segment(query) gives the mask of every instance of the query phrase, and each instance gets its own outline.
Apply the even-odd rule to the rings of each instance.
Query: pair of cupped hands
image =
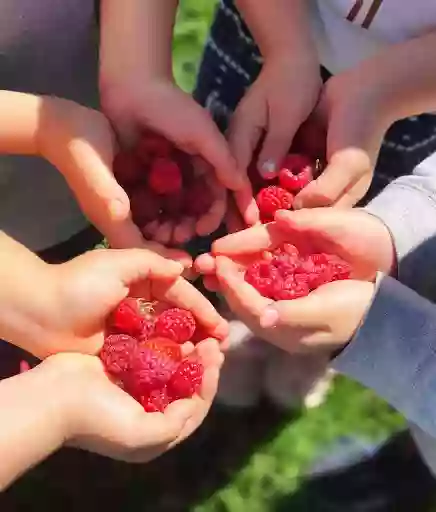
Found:
[[[298,73],[292,72],[284,56],[266,62],[260,75],[239,104],[225,137],[219,132],[208,113],[170,80],[138,81],[101,88],[104,115],[61,99],[46,99],[46,115],[39,134],[39,152],[62,172],[85,214],[117,250],[95,251],[60,266],[45,266],[33,274],[41,276],[40,288],[45,296],[29,307],[16,343],[34,347],[33,352],[47,361],[28,374],[46,368],[70,390],[63,394],[71,399],[75,414],[65,438],[83,447],[126,460],[145,461],[167,450],[193,432],[204,419],[214,397],[223,358],[219,341],[226,340],[227,324],[204,297],[180,275],[192,262],[184,252],[159,246],[159,226],[152,240],[146,241],[131,220],[128,197],[113,177],[112,162],[118,147],[133,144],[143,129],[153,130],[171,140],[176,146],[203,161],[202,172],[210,172],[218,187],[229,190],[230,194],[219,194],[210,212],[185,234],[186,239],[214,231],[225,217],[232,232],[251,225],[214,243],[211,253],[198,257],[194,268],[204,275],[207,286],[222,293],[235,313],[258,335],[290,352],[301,350],[342,346],[352,337],[372,299],[376,270],[390,271],[394,263],[394,250],[389,232],[380,220],[362,211],[316,206],[352,206],[367,191],[384,127],[377,126],[360,82],[352,76],[330,80],[322,89],[318,66],[302,63]],[[89,356],[73,354],[50,355],[60,351],[95,354],[103,342],[104,322],[109,312],[128,294],[165,301],[192,311],[211,338],[186,352],[195,351],[205,367],[204,383],[198,397],[172,403],[164,413],[145,414],[139,404],[109,382],[98,359]],[[274,303],[262,297],[243,280],[244,267],[261,253],[286,241],[297,244],[300,236],[311,239],[315,250],[335,253],[350,263],[354,270],[353,280],[325,285],[303,299]],[[258,226],[258,212],[245,171],[262,137],[263,141],[257,162],[260,173],[273,175],[297,134],[309,154],[325,154],[328,163],[325,172],[296,197],[297,208],[311,207],[294,212],[278,212],[274,223]],[[23,283],[22,288],[39,286],[35,279]]]
[[[278,52],[266,59],[259,76],[241,100],[229,122],[227,134],[221,134],[207,111],[195,102],[191,96],[179,89],[170,77],[129,76],[108,80],[100,79],[102,114],[62,100],[47,99],[48,108],[39,138],[40,153],[62,172],[88,218],[106,237],[112,247],[121,248],[146,246],[181,261],[187,266],[192,262],[182,251],[165,249],[165,245],[179,245],[198,235],[202,236],[214,232],[224,219],[231,231],[255,224],[260,218],[246,170],[251,160],[256,157],[259,172],[268,177],[277,172],[283,159],[296,138],[300,151],[312,156],[326,158],[327,166],[322,174],[296,197],[295,207],[352,206],[364,195],[370,184],[374,165],[383,135],[389,122],[380,115],[382,96],[374,87],[364,88],[360,72],[348,71],[332,78],[323,86],[316,58],[300,58]],[[182,150],[193,156],[198,172],[207,174],[215,194],[215,200],[209,212],[195,222],[190,219],[178,219],[178,226],[155,224],[149,240],[145,240],[131,219],[128,195],[116,181],[112,172],[113,157],[119,148],[134,145],[144,130],[155,132],[164,136]]]

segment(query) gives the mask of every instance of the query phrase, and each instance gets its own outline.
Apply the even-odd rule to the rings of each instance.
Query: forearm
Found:
[[[361,327],[355,337],[333,363],[334,368],[373,389],[414,423],[436,438],[436,407],[434,397],[436,386],[436,306],[390,277],[383,277],[379,282],[379,286],[372,305]]]
[[[432,300],[436,300],[436,268],[434,264],[436,253],[436,154],[433,154],[416,167],[412,175],[400,177],[390,184],[373,200],[368,204],[365,210],[382,220],[389,229],[391,233],[395,248],[398,262],[398,279],[409,287]],[[388,273],[388,268],[380,269]]]
[[[111,83],[140,70],[141,76],[146,77],[146,75],[172,77],[172,39],[178,0],[101,0],[100,81],[101,88],[105,89]]]
[[[50,267],[29,250],[9,237],[5,233],[0,231],[0,339],[4,339],[30,352],[35,353],[34,343],[38,342],[44,329],[44,321],[47,317],[46,312],[53,307],[54,293],[52,289],[52,284]]]
[[[44,459],[61,446],[64,442],[63,431],[63,424],[65,420],[62,394],[59,388],[59,383],[52,379],[48,379],[47,372],[40,367],[25,373],[0,382],[0,407],[3,412],[0,428],[0,452],[1,456],[0,473],[0,490],[4,489],[24,472]]]
[[[44,99],[38,96],[11,91],[1,90],[0,93],[0,153],[7,154],[38,154],[38,137],[43,108]]]
[[[434,64],[436,56],[436,31],[406,42],[392,46],[378,53],[373,57],[364,62],[351,73],[355,73],[357,79],[365,91],[376,96],[377,107],[384,116],[388,124],[400,119],[436,110],[436,68]]]
[[[272,55],[279,53],[295,57],[311,54],[316,57],[316,47],[311,34],[308,7],[308,0],[273,0],[269,1],[261,0],[236,0],[235,3],[253,35],[255,40],[259,47],[263,56],[267,59]]]

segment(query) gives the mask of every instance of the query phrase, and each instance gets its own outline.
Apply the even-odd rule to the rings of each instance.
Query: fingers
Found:
[[[275,176],[279,170],[281,164],[288,153],[297,128],[295,124],[294,118],[287,110],[282,108],[280,111],[273,112],[269,112],[268,119],[268,126],[267,131],[258,160],[258,167],[262,175],[267,178]]]
[[[240,167],[232,154],[227,142],[211,118],[207,111],[198,106],[201,111],[201,122],[192,127],[193,131],[192,136],[196,144],[197,153],[201,155],[215,170],[216,175],[221,184],[227,188],[235,191],[244,188],[247,184],[248,180],[245,171],[245,167]]]
[[[153,296],[164,301],[185,309],[190,310],[198,321],[207,331],[214,338],[221,340],[226,337],[228,330],[227,322],[221,317],[209,301],[204,297],[202,293],[184,279],[180,278],[175,282],[166,284],[164,283],[153,283]]]
[[[243,227],[239,229],[254,225],[260,221],[260,213],[255,199],[253,196],[253,191],[251,186],[248,182],[247,186],[233,194],[233,198],[237,208],[239,215],[239,225]],[[234,225],[232,230],[238,230]]]
[[[278,229],[275,223],[271,223],[264,225],[257,225],[239,232],[230,234],[214,242],[212,246],[212,255],[219,255],[221,254],[230,256],[244,254],[252,254],[267,250],[271,250],[281,243],[288,241],[283,231]]]
[[[205,236],[218,229],[225,215],[227,204],[227,192],[216,180],[210,172],[206,174],[209,187],[214,198],[214,201],[210,210],[197,221],[195,229],[198,236]]]
[[[259,142],[266,124],[266,115],[265,106],[261,103],[262,107],[252,104],[250,92],[242,100],[236,109],[230,121],[227,136],[230,149],[236,160],[239,168],[243,169],[247,169],[251,161],[256,148]]]
[[[190,401],[194,403],[194,412],[187,420],[179,436],[172,446],[182,441],[190,435],[200,426],[207,414],[217,393],[220,371],[224,357],[216,340],[212,339],[207,339],[197,345],[194,353],[202,364],[204,368],[202,385],[198,396],[194,396]]]
[[[164,258],[150,251],[143,249],[122,249],[118,250],[108,250],[94,251],[88,254],[100,268],[110,276],[117,276],[124,285],[128,287],[137,282],[145,279],[168,280],[173,280],[178,278],[183,271],[183,266],[179,263]]]
[[[263,297],[249,284],[245,281],[242,273],[238,265],[228,258],[223,256],[216,257],[216,273],[222,292],[225,296],[227,302],[234,313],[250,325],[253,321],[257,323],[257,320],[271,301]]]
[[[370,158],[365,151],[355,148],[348,148],[337,152],[332,156],[327,167],[318,178],[302,190],[296,197],[294,203],[294,208],[312,208],[332,205],[338,202],[355,184],[361,180],[364,175],[370,175],[372,170],[372,166]]]

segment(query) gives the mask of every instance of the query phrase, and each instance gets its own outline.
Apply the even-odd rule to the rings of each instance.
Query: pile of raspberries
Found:
[[[256,202],[259,208],[261,220],[264,224],[273,221],[275,212],[281,209],[286,210],[290,210],[293,204],[294,196],[299,192],[313,180],[315,176],[315,172],[318,171],[319,161],[314,162],[310,158],[300,154],[294,154],[290,153],[285,159],[277,176],[270,181],[261,177],[254,161],[249,167],[248,174],[251,183],[256,194]]]
[[[191,312],[178,308],[166,308],[164,304],[148,303],[140,299],[126,298],[119,305],[109,319],[104,343],[100,356],[106,371],[117,384],[141,404],[146,412],[163,412],[170,403],[176,400],[192,397],[200,388],[203,375],[203,365],[193,358],[182,356],[181,345],[188,341],[199,339],[196,321]]]
[[[114,175],[118,182],[126,191],[130,199],[133,221],[147,237],[147,225],[154,221],[178,220],[182,217],[190,217],[197,219],[209,211],[214,201],[213,195],[204,177],[195,173],[192,163],[192,157],[176,148],[173,144],[163,137],[153,133],[145,133],[133,149],[120,151],[115,157],[113,164]]]
[[[290,244],[284,244],[272,252],[266,252],[261,259],[254,262],[246,269],[244,279],[250,284],[263,296],[276,301],[297,299],[306,296],[312,291],[325,284],[335,281],[350,279],[351,269],[349,264],[337,256],[325,253],[300,253],[296,247]]]

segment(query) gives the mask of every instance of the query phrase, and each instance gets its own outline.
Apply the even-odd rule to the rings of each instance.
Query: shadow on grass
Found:
[[[160,458],[146,465],[138,466],[120,463],[80,451],[64,449],[22,478],[0,497],[0,510],[7,512],[60,511],[121,511],[184,512],[228,483],[234,473],[244,465],[249,457],[259,446],[275,437],[284,424],[294,419],[296,415],[279,413],[267,404],[262,404],[258,409],[247,412],[234,412],[216,407],[212,410],[207,420],[197,433],[179,447]]]
[[[374,456],[341,470],[307,478],[292,496],[282,496],[268,508],[272,512],[425,512],[430,512],[436,504],[435,499],[435,481],[419,455],[410,434],[404,431],[391,438]]]

